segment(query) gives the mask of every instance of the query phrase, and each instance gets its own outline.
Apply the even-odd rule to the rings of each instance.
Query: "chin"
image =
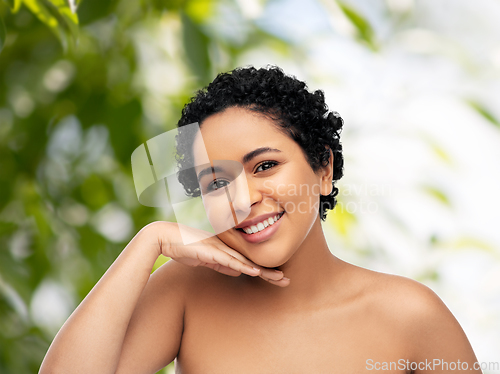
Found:
[[[283,265],[290,259],[291,255],[290,253],[284,250],[277,250],[274,244],[271,248],[270,243],[263,242],[256,246],[248,244],[248,248],[246,243],[242,243],[235,240],[231,233],[231,229],[225,232],[217,235],[221,241],[231,248],[232,248],[257,265],[268,268],[276,268]]]
[[[268,254],[261,254],[260,256],[258,255],[250,256],[248,257],[251,261],[260,266],[268,268],[277,268],[285,264],[289,259],[288,257],[285,258],[276,254],[272,256]]]

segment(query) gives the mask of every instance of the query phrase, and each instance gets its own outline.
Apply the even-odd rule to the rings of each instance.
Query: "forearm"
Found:
[[[68,319],[55,338],[45,358],[39,374],[51,373],[101,373],[114,373],[119,359],[124,338],[130,319],[141,294],[148,281],[152,267],[159,253],[155,246],[155,236],[153,231],[159,229],[150,225],[140,231],[130,242],[92,290]]]

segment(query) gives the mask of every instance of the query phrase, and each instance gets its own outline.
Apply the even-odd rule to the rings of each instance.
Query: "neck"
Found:
[[[333,292],[332,288],[337,284],[340,277],[340,271],[344,262],[333,255],[329,249],[323,231],[319,217],[318,217],[306,238],[292,257],[284,264],[276,268],[283,271],[285,276],[290,279],[290,286],[281,288],[265,283],[266,293],[272,295],[276,302],[283,301],[289,307],[296,304],[298,307],[305,302],[314,302],[314,300],[325,300],[324,296]]]

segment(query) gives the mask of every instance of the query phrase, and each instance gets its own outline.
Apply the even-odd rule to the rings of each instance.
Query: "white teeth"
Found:
[[[282,217],[279,213],[273,217],[269,217],[269,218],[260,222],[255,225],[249,226],[250,227],[243,228],[243,231],[248,234],[253,234],[261,231],[273,224]]]

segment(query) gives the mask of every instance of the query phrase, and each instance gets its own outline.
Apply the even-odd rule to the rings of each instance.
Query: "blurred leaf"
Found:
[[[415,277],[415,281],[416,280],[420,282],[425,283],[428,281],[432,281],[435,282],[439,281],[441,277],[439,273],[439,272],[434,269],[427,269],[426,271]]]
[[[6,31],[5,26],[1,18],[0,19],[0,52],[1,52],[4,46],[6,37]]]
[[[489,122],[499,128],[500,128],[500,120],[490,111],[482,104],[476,101],[472,100],[467,100],[468,104],[474,109],[484,118]]]
[[[107,123],[110,136],[110,140],[117,159],[121,161],[121,163],[127,165],[130,161],[130,157],[137,145],[136,136],[136,130],[139,126],[142,110],[142,106],[139,100],[134,99],[124,104],[115,107],[110,105],[107,108],[107,115],[105,121]]]
[[[70,30],[76,38],[78,31],[78,18],[77,13],[73,12],[66,0],[49,0],[51,4],[55,6]]]
[[[182,13],[183,37],[183,42],[188,63],[195,75],[197,76],[199,84],[204,85],[208,83],[210,79],[210,62],[208,49],[209,43],[209,38],[203,33],[198,25],[192,21],[192,19],[184,13]]]
[[[356,216],[352,213],[348,211],[347,206],[345,202],[339,201],[336,206],[332,211],[330,211],[327,217],[327,221],[330,222],[332,227],[343,237],[347,237],[351,229],[357,221]]]
[[[104,18],[110,16],[113,12],[115,7],[119,0],[108,0],[104,1],[100,0],[84,0],[78,7],[78,12],[77,10],[80,25],[86,25],[96,21],[96,20]]]
[[[449,207],[451,207],[451,203],[448,197],[445,192],[444,193],[441,189],[431,186],[423,186],[423,190],[430,195],[435,198],[442,203]]]
[[[184,9],[186,13],[195,23],[200,24],[209,17],[213,14],[214,7],[215,3],[213,0],[189,0],[186,5]]]
[[[80,191],[83,202],[92,209],[99,209],[103,207],[110,199],[110,188],[105,180],[100,175],[92,174],[81,184]]]
[[[477,238],[471,237],[463,237],[456,240],[453,244],[456,248],[461,249],[467,248],[480,249],[491,252],[495,253],[495,248],[491,245],[483,240]]]
[[[340,1],[337,3],[345,15],[355,27],[358,34],[358,38],[366,43],[372,50],[378,50],[377,44],[374,38],[374,33],[372,28],[369,22],[355,10],[351,7]]]
[[[89,226],[83,226],[78,229],[81,248],[84,255],[92,261],[94,266],[98,265],[95,260],[99,253],[105,250],[106,244],[106,240],[99,234]]]
[[[430,145],[435,154],[443,161],[449,164],[453,163],[452,162],[452,160],[448,153],[440,146],[434,142],[430,142]]]
[[[433,137],[429,136],[429,134],[423,132],[418,135],[422,138],[423,142],[430,146],[431,149],[438,158],[444,162],[449,165],[453,165],[453,160],[452,158],[448,153]]]
[[[496,251],[495,247],[483,240],[479,238],[467,236],[463,236],[453,240],[444,241],[436,240],[434,244],[438,247],[449,248],[459,250],[469,250],[467,249],[476,250],[481,250],[493,253],[497,252]]]
[[[48,26],[53,29],[58,27],[58,21],[44,5],[40,2],[36,0],[24,0],[24,4],[29,8],[31,12],[37,16],[37,18]]]
[[[60,40],[65,50],[67,50],[69,46],[69,41],[72,39],[75,43],[78,35],[78,18],[75,12],[74,14],[64,0],[23,0],[24,3],[37,18],[49,27],[56,35]]]
[[[12,222],[4,222],[0,221],[0,237],[1,237],[12,234],[13,233],[17,230],[18,226],[18,225]]]
[[[163,0],[141,0],[141,4],[144,9],[150,9],[152,8],[156,10],[162,11],[165,10],[178,12],[181,9],[185,2],[185,0],[171,0],[167,1]]]
[[[20,6],[21,6],[22,0],[4,0],[10,7],[12,12],[15,13],[19,10]]]

